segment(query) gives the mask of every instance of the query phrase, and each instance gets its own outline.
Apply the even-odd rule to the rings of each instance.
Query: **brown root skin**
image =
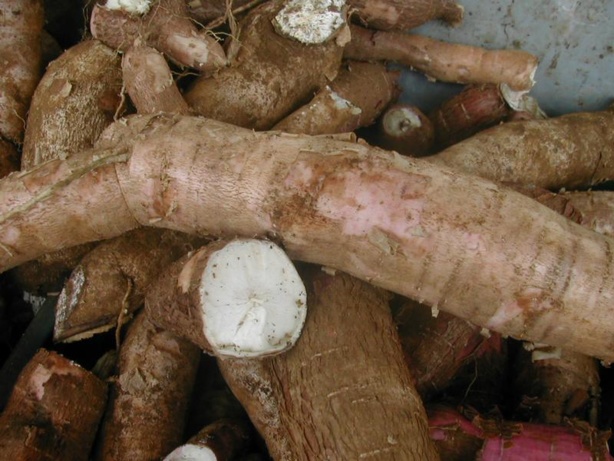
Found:
[[[98,4],[94,6],[90,21],[90,28],[92,35],[114,49],[125,52],[138,39],[155,48],[179,65],[193,68],[208,74],[226,65],[227,61],[224,51],[215,38],[206,31],[198,30],[194,23],[189,19],[184,0],[160,0],[143,16],[138,16],[119,10],[110,10]]]
[[[11,175],[0,181],[0,270],[5,270],[60,247],[116,236],[140,225],[164,227],[201,235],[270,236],[281,243],[291,259],[318,263],[345,271],[391,291],[413,298],[492,330],[515,338],[565,347],[612,362],[614,356],[611,340],[614,321],[609,299],[614,297],[612,240],[584,228],[527,197],[495,183],[437,165],[430,161],[404,158],[369,146],[320,137],[260,133],[198,117],[158,115],[129,117],[115,124],[102,136],[98,148],[62,161],[51,161],[31,171]],[[553,119],[541,122],[541,143],[560,130],[560,121]],[[604,114],[575,114],[587,132]],[[539,252],[541,264],[537,269],[533,260]]]
[[[328,86],[318,92],[310,102],[290,114],[274,125],[271,129],[290,133],[316,135],[330,134],[352,132],[359,124],[361,109],[339,95]]]
[[[445,389],[464,364],[468,363],[474,356],[486,338],[480,334],[480,328],[465,320],[460,319],[446,313],[441,312],[435,317],[429,308],[412,301],[408,300],[393,313],[408,366],[412,373],[417,391],[425,401]]]
[[[0,31],[0,61],[2,65],[0,72],[0,138],[19,144],[23,141],[26,116],[32,95],[40,79],[42,61],[41,38],[44,22],[43,0],[5,0],[0,5],[0,15],[2,19],[2,27]]]
[[[534,55],[520,50],[488,50],[483,48],[445,42],[418,35],[395,31],[374,31],[354,25],[351,28],[351,41],[344,49],[344,58],[367,61],[374,60],[394,61],[423,73],[429,78],[440,81],[468,84],[473,83],[488,83],[497,84],[504,83],[514,90],[530,90],[534,84],[533,77],[537,67],[538,61]]]
[[[122,79],[119,56],[111,49],[97,40],[86,40],[69,49],[49,65],[33,96],[29,111],[21,161],[21,169],[29,169],[54,158],[64,159],[73,154],[92,147],[101,133],[113,120],[121,104]],[[26,290],[34,292],[43,292],[54,289],[92,247],[88,246],[62,251],[27,264],[16,270],[17,278]]]
[[[180,444],[182,440],[188,404],[200,355],[198,348],[190,343],[152,325],[142,312],[131,324],[121,348],[118,366],[119,374],[112,387],[109,405],[102,424],[95,459],[99,461],[118,461],[160,459]]]
[[[578,191],[559,194],[557,196],[569,203],[570,207],[577,211],[579,217],[578,222],[583,226],[610,237],[614,237],[614,192],[610,191],[588,191],[582,192]]]
[[[428,115],[433,125],[438,150],[449,146],[463,140],[484,129],[503,121],[514,112],[505,102],[497,85],[489,84],[471,85],[466,87],[458,94],[446,101],[438,108]]]
[[[614,113],[610,111],[588,113],[574,113],[546,120],[529,120],[503,124],[481,131],[470,138],[449,147],[435,156],[429,157],[429,161],[439,165],[445,165],[457,171],[483,177],[494,181],[525,184],[553,190],[587,187],[614,178]]]
[[[161,54],[153,48],[140,44],[135,44],[125,52],[122,61],[122,67],[123,79],[126,90],[139,114],[152,114],[160,112],[165,112],[181,114],[189,114],[189,109],[174,80],[167,62]]]
[[[375,63],[351,62],[343,66],[331,84],[323,89],[307,104],[286,117],[274,126],[273,129],[291,133],[312,134],[326,134],[350,132],[358,128],[372,124],[380,113],[399,95],[399,89],[397,85],[398,72],[388,71],[384,65]]]
[[[518,404],[517,404],[514,418],[547,424],[562,425],[567,418],[586,421],[596,426],[600,392],[599,385],[600,381],[598,363],[594,358],[581,354],[560,349],[537,346],[533,346],[531,351],[521,348],[514,363],[515,377],[513,385]]]
[[[122,77],[119,54],[97,40],[86,40],[69,49],[49,65],[34,94],[28,116],[22,156],[22,169],[28,169],[54,158],[63,159],[76,152],[92,147],[99,135],[112,121],[121,103]]]
[[[228,4],[226,0],[192,0],[187,3],[187,10],[190,17],[202,24],[208,25],[214,21],[220,25],[227,20],[226,16]],[[260,3],[265,0],[232,0],[232,8],[233,16]]]
[[[25,460],[51,460],[86,461],[91,450],[97,427],[104,411],[107,398],[107,388],[105,383],[86,370],[56,353],[45,350],[39,350],[22,371],[15,386],[5,409],[0,417],[0,451],[4,459]]]
[[[66,282],[56,305],[56,318],[54,330],[54,341],[59,342],[79,340],[110,329],[116,326],[118,321],[127,322],[142,304],[148,287],[162,269],[204,241],[188,235],[159,229],[145,228],[126,233],[116,238],[101,243],[84,257],[76,267]]]
[[[20,156],[15,146],[11,143],[7,141],[0,139],[0,178],[6,176],[12,172],[20,170]]]
[[[439,19],[453,26],[459,25],[462,21],[465,9],[454,0],[415,0],[410,2],[403,0],[349,0],[348,5],[359,22],[364,24],[373,29],[386,30],[392,29],[403,30],[411,29],[432,20]]]
[[[238,36],[229,49],[230,67],[221,70],[214,78],[198,78],[185,94],[186,100],[195,112],[206,117],[257,130],[270,129],[273,125],[309,100],[320,89],[330,82],[336,75],[341,64],[342,46],[334,39],[320,45],[306,45],[276,33],[271,21],[282,6],[281,1],[273,1],[264,4],[253,10],[241,21]]]
[[[305,460],[326,459],[326,453],[334,453],[340,459],[380,459],[435,460],[440,459],[428,439],[426,416],[420,400],[412,385],[409,371],[405,365],[388,305],[390,294],[340,272],[334,276],[323,273],[317,268],[301,271],[309,292],[309,317],[302,335],[294,348],[284,354],[265,360],[225,359],[218,361],[226,379],[237,398],[243,403],[252,421],[265,440],[273,460]]]
[[[428,117],[418,108],[409,104],[395,104],[387,109],[382,115],[379,121],[378,130],[377,145],[386,149],[395,151],[403,155],[407,155],[415,157],[419,157],[431,154],[434,141],[434,132],[432,124]]]

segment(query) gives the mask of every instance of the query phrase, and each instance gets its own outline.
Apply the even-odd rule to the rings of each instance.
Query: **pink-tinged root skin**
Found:
[[[333,267],[384,288],[418,300],[505,335],[572,349],[610,362],[614,360],[614,311],[610,308],[614,292],[612,240],[584,228],[527,197],[489,181],[458,173],[446,168],[363,145],[318,137],[253,132],[195,116],[135,116],[118,122],[101,137],[100,147],[64,161],[51,161],[31,171],[10,175],[0,182],[0,272],[57,248],[115,236],[139,225],[163,227],[201,235],[264,236],[281,243],[291,258]]]

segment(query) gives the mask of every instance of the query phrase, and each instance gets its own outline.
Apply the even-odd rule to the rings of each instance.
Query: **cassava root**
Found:
[[[113,125],[101,138],[98,148],[63,161],[51,161],[32,171],[11,175],[0,182],[0,267],[2,271],[60,247],[118,235],[139,225],[168,227],[190,233],[226,235],[267,236],[282,243],[290,258],[318,263],[346,271],[376,285],[419,300],[484,327],[521,339],[561,346],[609,361],[614,360],[609,299],[613,294],[611,240],[571,222],[533,200],[497,184],[422,161],[408,159],[366,146],[319,137],[254,132],[197,117],[156,115],[130,117]],[[86,200],[88,208],[77,205]]]

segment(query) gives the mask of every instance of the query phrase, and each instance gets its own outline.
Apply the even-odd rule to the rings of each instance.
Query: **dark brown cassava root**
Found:
[[[99,461],[143,461],[162,458],[182,442],[183,433],[190,396],[193,386],[200,355],[197,347],[151,324],[142,311],[130,325],[124,342],[121,347],[118,364],[118,376],[114,382],[98,440],[95,459]]]
[[[331,266],[508,336],[569,348],[608,361],[614,360],[610,298],[614,296],[612,241],[574,223],[529,198],[497,184],[424,161],[412,160],[367,146],[320,137],[258,133],[202,118],[160,115],[131,117],[120,121],[104,133],[97,148],[64,161],[51,161],[35,170],[5,177],[0,183],[0,271],[64,246],[115,236],[140,225],[167,227],[191,233],[226,235],[268,236],[282,243],[290,258]],[[558,134],[559,124],[541,125],[543,140]],[[591,114],[578,115],[589,131]],[[598,125],[604,114],[594,114]]]
[[[40,349],[23,370],[20,375],[5,409],[0,417],[0,452],[4,459],[23,460],[49,460],[88,461],[98,424],[103,414],[107,398],[107,388],[105,383],[83,368],[54,352]]]
[[[315,267],[300,271],[308,290],[308,318],[304,331],[294,347],[284,354],[260,360],[227,358],[218,360],[222,372],[233,392],[245,407],[252,421],[265,440],[271,456],[278,461],[326,459],[333,452],[338,459],[411,460],[439,460],[438,456],[428,438],[426,416],[422,403],[411,383],[410,373],[405,365],[388,305],[390,294],[345,274],[328,275]]]

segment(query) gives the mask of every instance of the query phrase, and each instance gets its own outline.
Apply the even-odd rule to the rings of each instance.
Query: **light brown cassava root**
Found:
[[[90,20],[90,28],[92,35],[114,49],[120,51],[125,51],[138,39],[155,48],[179,65],[193,68],[206,73],[210,73],[226,65],[227,61],[223,48],[209,32],[198,30],[196,26],[189,18],[184,0],[161,0],[156,2],[147,13],[141,16],[120,10],[111,10],[99,4],[94,5]]]
[[[470,138],[449,147],[435,156],[429,157],[429,161],[452,168],[457,171],[472,174],[496,181],[531,185],[553,190],[564,188],[570,189],[589,186],[614,178],[614,109],[600,112],[584,113],[573,113],[546,120],[529,120],[503,124],[481,131]]]
[[[409,370],[405,365],[388,304],[390,294],[342,273],[332,276],[313,267],[300,271],[308,290],[308,318],[304,331],[294,347],[284,354],[259,360],[226,358],[218,360],[222,372],[233,392],[244,406],[255,426],[264,438],[273,460],[290,461],[325,459],[332,453],[339,459],[408,460],[439,460],[438,456],[428,437],[426,417],[422,403],[412,385]]]
[[[398,72],[387,70],[384,64],[360,62],[346,62],[335,79],[315,96],[308,104],[299,108],[276,124],[273,129],[287,132],[305,134],[329,134],[353,131],[360,127],[371,125],[380,113],[394,100],[398,97],[400,89],[397,85]]]
[[[99,461],[142,461],[160,459],[180,444],[182,440],[187,410],[200,355],[196,346],[152,325],[143,312],[132,321],[120,350],[118,369],[119,374],[113,384],[108,407],[101,427],[95,459]]]
[[[50,460],[83,461],[88,460],[98,425],[103,413],[107,398],[107,388],[105,383],[83,368],[54,352],[40,349],[22,371],[16,383],[6,407],[0,417],[0,451],[3,459],[22,460]]]
[[[374,31],[354,25],[350,27],[352,39],[344,49],[344,56],[349,59],[362,60],[377,60],[394,61],[424,73],[428,77],[439,81],[459,83],[504,83],[514,90],[521,91],[530,90],[534,83],[533,77],[537,68],[538,60],[533,54],[518,50],[492,50],[466,45],[448,43],[423,36],[396,31]]]
[[[76,152],[92,147],[99,135],[113,120],[121,105],[122,78],[119,55],[113,50],[97,40],[87,40],[70,48],[49,65],[34,93],[28,115],[21,161],[21,169],[28,169],[54,158],[64,159]],[[50,254],[17,268],[15,272],[16,278],[25,290],[45,293],[49,289],[55,290],[61,281],[93,246],[85,245]]]
[[[28,115],[21,165],[22,169],[28,169],[53,158],[63,159],[74,153],[92,146],[100,134],[113,120],[121,105],[122,77],[119,55],[113,50],[97,40],[87,40],[70,48],[49,65],[34,93]]]
[[[0,271],[62,247],[115,236],[140,225],[164,227],[202,235],[267,236],[281,243],[291,259],[317,263],[343,270],[374,284],[469,320],[476,324],[516,338],[564,347],[609,361],[614,360],[612,328],[614,321],[609,299],[614,296],[612,241],[572,222],[527,197],[495,183],[438,166],[429,161],[410,159],[364,145],[321,137],[260,133],[198,117],[160,115],[126,117],[102,135],[98,148],[63,161],[51,161],[33,170],[0,180]],[[548,133],[559,130],[559,124],[542,121],[542,142],[547,143]],[[590,131],[590,113],[578,117]],[[598,124],[603,114],[595,114]]]
[[[408,30],[435,19],[439,19],[453,26],[461,24],[464,14],[464,8],[453,0],[414,0],[410,2],[403,0],[349,0],[348,4],[353,14],[359,21],[371,28],[383,30],[393,29],[402,30]]]
[[[156,50],[137,41],[134,45],[125,52],[122,61],[122,68],[123,80],[126,90],[139,114],[153,114],[159,112],[167,112],[181,114],[189,114],[189,108],[176,84],[167,62],[161,53]]]
[[[239,24],[238,38],[230,44],[228,54],[231,66],[222,70],[213,78],[198,78],[185,94],[186,100],[195,112],[206,117],[258,130],[268,129],[284,117],[303,104],[335,77],[339,69],[344,41],[339,42],[344,34],[338,35],[319,45],[308,45],[276,33],[271,21],[284,4],[280,0],[275,0],[261,5],[250,12]]]

